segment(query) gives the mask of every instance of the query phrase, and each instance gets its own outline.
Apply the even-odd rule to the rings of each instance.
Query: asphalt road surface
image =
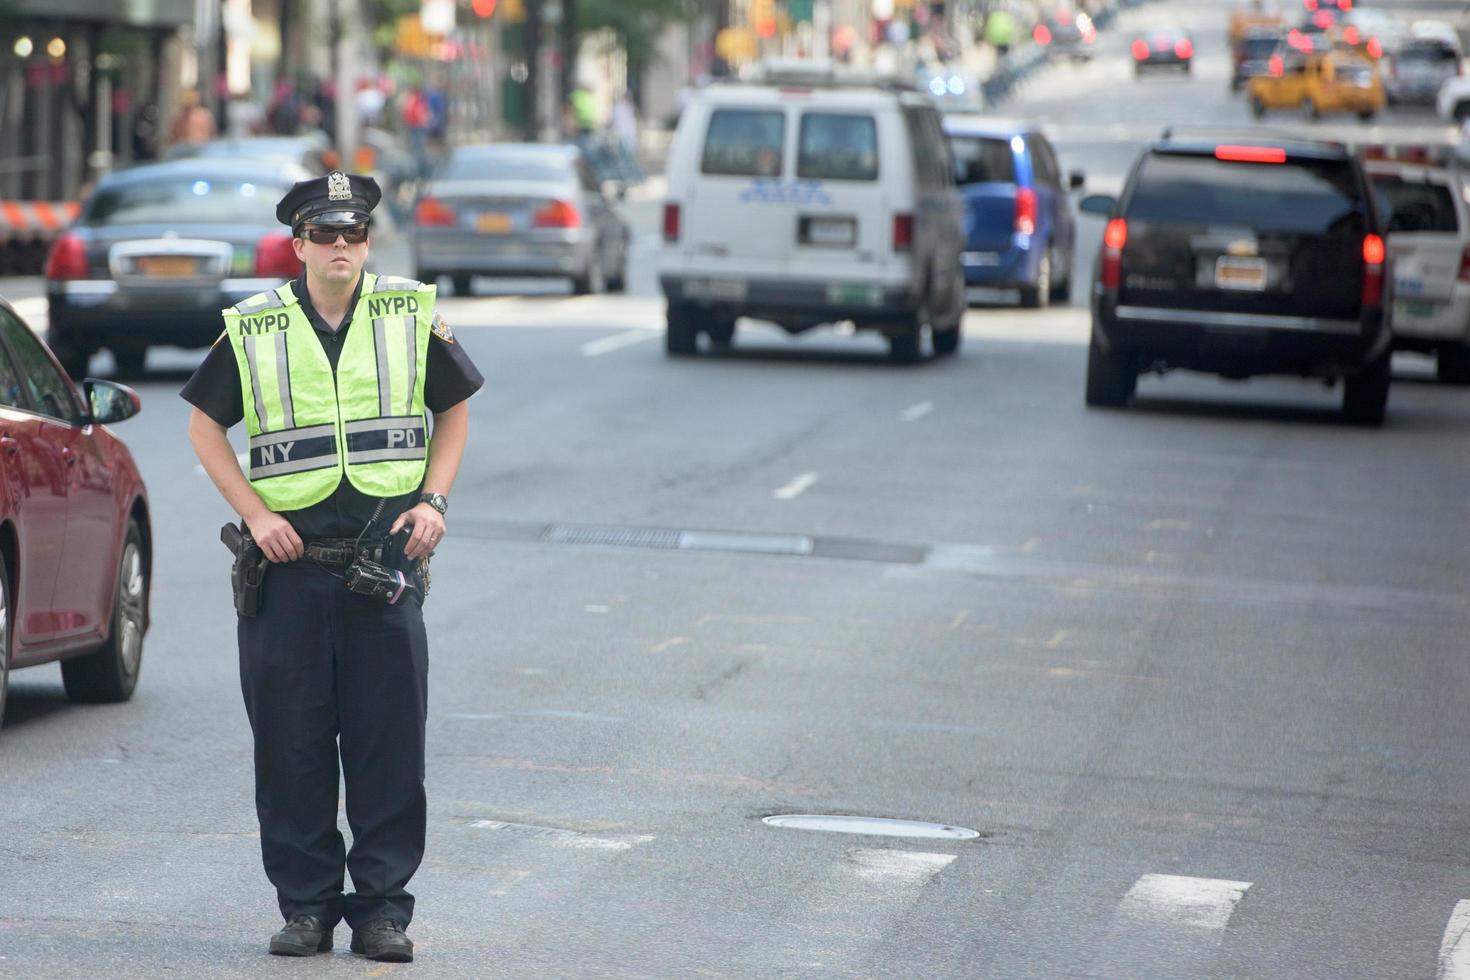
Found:
[[[1437,386],[1425,361],[1401,357],[1383,431],[1341,425],[1338,392],[1292,380],[1145,379],[1127,411],[1084,409],[1085,309],[975,309],[957,359],[892,367],[879,339],[743,326],[732,353],[672,362],[661,353],[662,304],[655,293],[656,201],[629,204],[639,228],[630,296],[481,296],[443,300],[445,316],[486,373],[426,612],[431,636],[428,857],[415,881],[417,964],[373,965],[345,951],[297,962],[264,955],[278,912],[262,871],[220,524],[231,516],[190,453],[178,387],[200,355],[160,352],[141,386],[145,413],[120,427],[147,477],[158,538],[153,622],[136,699],[111,708],[68,705],[55,666],[16,673],[0,748],[0,977],[494,977],[1271,978],[1470,978],[1470,779],[1469,599],[1470,391]],[[1095,64],[1051,68],[1006,108],[1052,121],[1065,166],[1087,169],[1091,188],[1116,188],[1139,143],[1166,121],[1246,123],[1245,106],[1227,96],[1223,2],[1145,6],[1124,23],[1183,22],[1195,28],[1199,60],[1192,77],[1133,80],[1120,30]],[[969,841],[854,835],[769,827],[761,818],[790,812],[892,817],[976,830]],[[1429,116],[1394,113],[1376,128],[1389,135],[1437,128]],[[1099,230],[1086,218],[1082,265],[1089,269]]]

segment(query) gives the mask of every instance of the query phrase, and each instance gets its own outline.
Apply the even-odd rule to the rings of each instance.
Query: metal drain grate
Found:
[[[663,549],[676,549],[680,547],[680,531],[669,529],[587,525],[574,525],[556,524],[548,527],[542,537],[546,543],[593,545]]]

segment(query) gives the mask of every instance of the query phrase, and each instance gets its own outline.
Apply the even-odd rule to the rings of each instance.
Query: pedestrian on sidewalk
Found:
[[[277,205],[277,218],[293,230],[292,248],[306,271],[297,279],[224,310],[225,331],[181,393],[193,406],[189,436],[203,467],[243,523],[223,530],[233,542],[241,685],[254,740],[255,795],[263,860],[286,924],[268,944],[274,955],[307,956],[332,949],[334,928],[344,917],[352,929],[351,950],[377,961],[411,962],[414,945],[406,934],[416,903],[406,887],[422,860],[426,833],[425,758],[428,648],[421,607],[429,587],[428,557],[443,540],[448,497],[467,439],[469,398],[484,380],[435,309],[435,288],[412,280],[365,273],[370,215],[382,196],[373,178],[337,172],[297,183]],[[225,432],[243,419],[249,436],[249,473],[243,473]],[[349,851],[338,828],[338,772],[345,777]],[[350,873],[354,891],[344,894],[344,873]]]

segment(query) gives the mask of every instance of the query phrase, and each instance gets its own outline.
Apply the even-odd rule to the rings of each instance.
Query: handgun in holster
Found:
[[[262,604],[263,577],[270,562],[243,523],[239,526],[229,522],[221,528],[221,540],[234,556],[231,572],[231,583],[234,603],[238,616],[253,617],[259,614]]]

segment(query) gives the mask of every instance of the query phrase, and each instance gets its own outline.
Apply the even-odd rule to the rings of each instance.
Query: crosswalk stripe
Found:
[[[1244,882],[1170,875],[1146,874],[1139,879],[1125,896],[1120,906],[1121,913],[1136,919],[1212,929],[1223,929],[1235,906],[1251,886],[1251,882]]]
[[[1461,900],[1456,904],[1445,930],[1439,954],[1437,980],[1470,980],[1470,900]]]
[[[1223,944],[1226,926],[1247,890],[1253,886],[1248,882],[1163,874],[1146,874],[1140,877],[1119,902],[1110,924],[1082,976],[1102,978],[1148,977],[1152,980],[1190,980],[1211,974],[1211,963]]]

